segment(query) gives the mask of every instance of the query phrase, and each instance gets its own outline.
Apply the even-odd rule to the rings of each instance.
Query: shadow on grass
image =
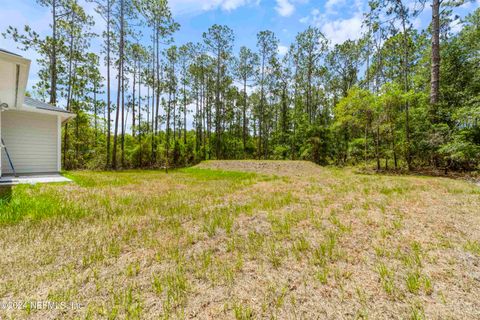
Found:
[[[12,197],[12,187],[10,186],[0,186],[0,204],[10,202],[10,201]]]
[[[436,178],[444,178],[456,180],[462,180],[476,183],[480,183],[480,171],[466,171],[462,172],[458,171],[448,171],[446,174],[444,170],[428,168],[415,168],[411,170],[401,169],[385,169],[377,170],[370,168],[357,168],[354,172],[355,174],[366,175],[396,176],[411,176],[429,178],[433,177]]]

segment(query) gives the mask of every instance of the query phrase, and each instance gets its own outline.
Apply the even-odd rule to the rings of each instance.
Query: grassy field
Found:
[[[68,172],[75,183],[13,187],[11,199],[0,202],[0,303],[11,301],[44,301],[81,303],[78,309],[38,310],[27,304],[24,310],[0,310],[0,318],[155,319],[159,318],[240,319],[343,319],[480,319],[480,187],[468,182],[443,178],[370,175],[356,174],[353,169],[322,168],[306,162],[290,162],[221,161],[203,163],[196,167],[166,173],[155,171],[102,172]]]

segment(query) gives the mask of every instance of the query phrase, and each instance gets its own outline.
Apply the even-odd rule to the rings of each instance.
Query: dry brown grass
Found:
[[[14,190],[12,202],[0,208],[5,211],[29,211],[28,216],[5,222],[0,228],[0,301],[76,301],[84,306],[77,310],[0,310],[0,317],[56,319],[61,318],[193,318],[344,319],[359,318],[382,319],[480,319],[480,189],[476,185],[452,179],[408,176],[359,175],[348,169],[323,168],[304,162],[250,161],[210,161],[193,168],[169,173],[151,172],[101,173],[71,172],[77,184],[24,187]],[[74,203],[70,208],[40,218],[38,212],[45,206],[29,207],[27,203],[54,193],[57,204]]]

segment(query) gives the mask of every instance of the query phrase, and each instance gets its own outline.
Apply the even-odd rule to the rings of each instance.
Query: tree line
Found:
[[[317,27],[310,26],[297,35],[285,54],[279,55],[279,39],[271,30],[259,31],[255,48],[242,47],[235,53],[235,32],[226,25],[212,25],[197,42],[176,44],[175,34],[181,26],[174,21],[167,0],[90,0],[103,20],[104,31],[99,35],[92,32],[95,21],[76,0],[38,0],[38,4],[51,12],[51,33],[43,38],[29,25],[20,30],[11,25],[2,35],[16,41],[21,50],[35,49],[39,55],[39,79],[31,93],[53,105],[61,106],[76,114],[76,118],[63,126],[63,164],[65,168],[107,168],[176,167],[189,165],[208,159],[306,159],[321,164],[363,164],[380,169],[431,167],[458,170],[478,169],[480,157],[480,8],[459,21],[453,10],[464,1],[419,1],[414,10],[403,0],[372,0],[364,16],[363,31],[359,39],[333,45]],[[432,21],[426,30],[414,29],[413,22],[427,5],[432,6]],[[101,52],[92,52],[92,39],[98,39],[102,42]]]

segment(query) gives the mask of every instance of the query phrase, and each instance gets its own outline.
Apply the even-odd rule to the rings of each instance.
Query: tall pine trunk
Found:
[[[409,47],[407,34],[406,21],[405,15],[402,20],[403,42],[404,50],[403,55],[404,53],[404,92],[406,93],[410,90],[409,81]],[[405,125],[406,143],[406,147],[405,154],[408,170],[412,169],[411,147],[410,142],[410,134],[409,103],[410,102],[406,101],[405,106]]]
[[[121,162],[122,168],[125,168],[125,101],[124,97],[125,93],[125,85],[124,83],[125,79],[124,72],[125,72],[123,64],[123,57],[122,59],[122,67],[121,88],[121,103],[122,109],[121,107],[122,112],[121,117],[121,125],[122,123],[121,130],[122,128],[121,135]]]
[[[110,23],[111,25],[110,17],[110,13],[111,9],[110,0],[108,0],[107,3],[107,125],[106,158],[106,168],[109,168],[110,164],[111,127],[111,88],[110,67],[110,40],[111,42],[110,35]]]
[[[439,96],[440,70],[440,16],[440,0],[433,0],[432,7],[432,21],[431,60],[431,82],[430,103],[434,109],[438,102]]]
[[[244,159],[246,159],[246,150],[247,122],[246,116],[247,104],[247,79],[245,76],[243,79],[243,90],[244,88],[243,97],[244,102],[243,109],[243,128],[242,133],[243,149]]]
[[[184,139],[183,140],[185,147],[187,143],[187,125],[186,121],[187,109],[187,97],[185,80],[184,78],[183,91],[184,89],[183,96],[184,100],[183,111],[183,125],[184,129],[183,136]],[[185,65],[184,68],[185,70]],[[186,75],[186,72],[185,73]]]
[[[117,156],[118,134],[119,114],[120,114],[122,90],[123,82],[122,83],[123,75],[123,65],[124,33],[124,0],[120,0],[120,29],[119,50],[118,73],[117,97],[116,116],[114,136],[114,140],[112,158],[112,165],[113,169],[117,169]],[[123,128],[123,121],[122,126]]]
[[[135,118],[136,110],[135,112],[136,96],[136,76],[137,72],[136,65],[136,61],[134,61],[133,82],[132,90],[133,88],[132,97],[132,129],[131,127],[132,132],[132,136],[135,137],[136,132],[135,131]]]
[[[98,136],[98,116],[97,97],[97,91],[96,82],[94,85],[94,89],[93,93],[94,95],[93,99],[94,109],[94,144],[95,148],[97,146]]]
[[[66,107],[67,111],[71,111],[72,89],[72,79],[73,51],[73,33],[71,33],[70,36],[69,58],[68,79],[67,102],[67,103]],[[65,167],[69,169],[69,165],[67,163],[67,155],[69,147],[69,139],[68,126],[68,122],[66,122],[65,126],[64,141],[63,162]],[[73,13],[72,15],[72,20],[73,18]],[[73,24],[73,20],[71,23]]]
[[[50,104],[55,105],[57,101],[56,96],[57,72],[57,50],[56,46],[57,42],[57,12],[56,14],[57,6],[57,0],[52,0],[52,44],[53,42],[52,50],[50,71],[51,75],[50,94]]]
[[[138,123],[138,133],[139,153],[139,167],[142,167],[142,160],[143,156],[142,151],[143,151],[142,144],[142,126],[141,128],[142,122],[142,118],[141,97],[141,85],[142,81],[141,74],[141,63],[139,59],[138,70],[139,70],[138,87],[138,118],[139,116]]]
[[[154,139],[153,158],[155,163],[156,161],[156,151],[157,147],[156,142],[158,130],[159,105],[160,101],[160,65],[159,54],[160,56],[159,47],[159,35],[158,26],[156,29],[156,100],[155,121],[155,132]]]

